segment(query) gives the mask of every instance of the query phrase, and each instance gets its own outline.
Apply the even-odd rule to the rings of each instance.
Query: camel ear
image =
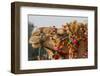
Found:
[[[43,29],[43,33],[48,34],[50,34],[52,30],[52,28],[50,27],[44,27]]]

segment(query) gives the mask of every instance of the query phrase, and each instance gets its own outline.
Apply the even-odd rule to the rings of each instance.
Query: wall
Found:
[[[14,1],[19,1],[34,2],[49,3],[65,4],[81,5],[98,6],[98,17],[100,17],[100,0],[1,0],[0,3],[0,76],[18,76],[11,73],[10,72],[10,64],[11,56],[10,58],[11,52],[11,39],[10,41],[11,35],[11,16],[10,14],[11,12],[10,7],[11,9],[10,4],[10,3]],[[27,74],[17,75],[20,76],[56,76],[54,75],[63,76],[83,76],[81,75],[86,76],[100,76],[99,74],[100,74],[100,59],[99,58],[99,60],[98,62],[99,66],[98,64],[99,67],[98,70],[87,70],[75,71],[61,72],[45,73],[31,74]],[[99,27],[100,21],[99,23],[100,18],[98,18],[98,33],[100,33],[100,25]],[[100,49],[98,48],[99,57],[100,58]],[[100,34],[98,37],[99,40],[98,41],[99,44],[100,40]],[[99,47],[100,45],[100,44],[98,45]]]

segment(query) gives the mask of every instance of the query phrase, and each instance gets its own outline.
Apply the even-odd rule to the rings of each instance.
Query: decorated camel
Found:
[[[44,55],[44,59],[42,57],[38,56],[37,55],[37,60],[41,60],[45,60],[45,57],[48,57],[46,58],[50,60],[53,59],[66,59],[87,58],[88,48],[88,41],[87,24],[79,23],[76,21],[72,21],[74,22],[64,24],[61,28],[56,28],[55,26],[51,27],[41,27],[36,30],[37,31],[32,31],[31,37],[29,39],[29,43],[32,44],[32,48],[34,49],[35,48],[40,48],[45,49],[46,53],[46,55]],[[41,51],[40,49],[39,51]]]

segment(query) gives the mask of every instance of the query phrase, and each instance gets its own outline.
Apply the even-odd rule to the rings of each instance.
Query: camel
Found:
[[[89,52],[87,50],[88,46],[87,48],[88,44],[87,31],[87,24],[78,23],[77,21],[72,21],[74,22],[64,24],[62,28],[56,28],[55,26],[53,27],[41,27],[36,30],[37,31],[32,31],[32,34],[30,38],[29,39],[29,43],[32,44],[33,49],[34,48],[39,48],[44,47],[44,48],[46,51],[48,55],[48,57],[50,60],[55,58],[52,57],[56,54],[58,54],[58,56],[61,56],[60,59],[68,59],[81,58],[85,58],[88,56],[82,54]],[[38,59],[40,60],[39,56]]]

